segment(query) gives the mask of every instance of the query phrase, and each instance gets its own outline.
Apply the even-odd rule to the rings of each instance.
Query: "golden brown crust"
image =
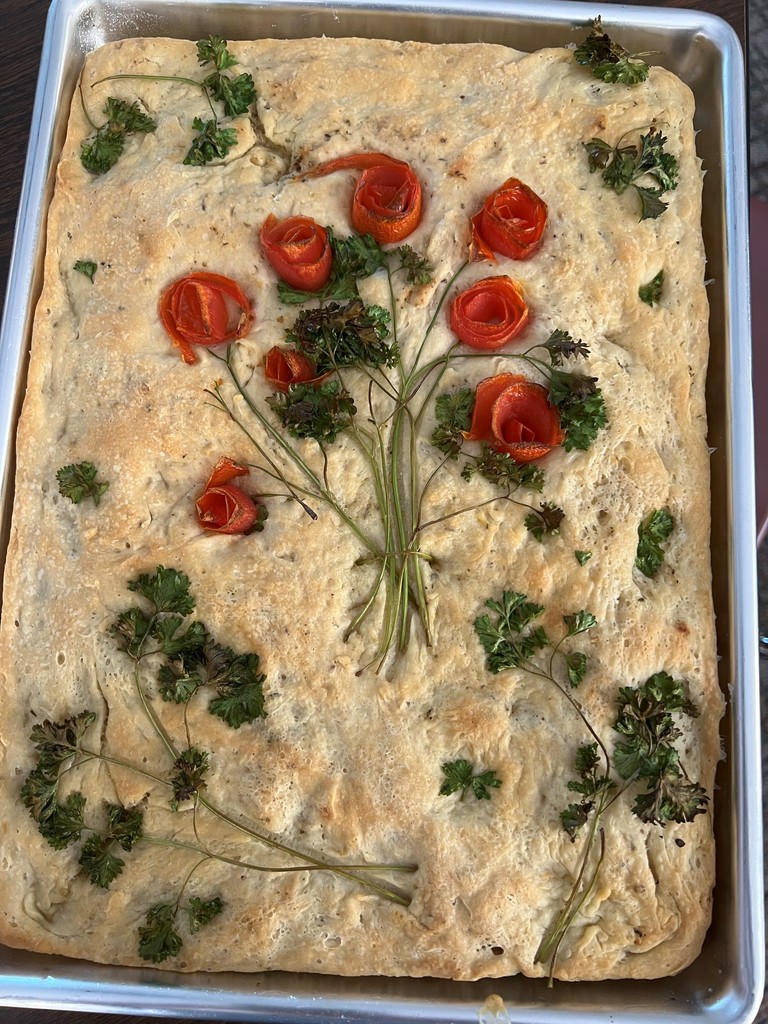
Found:
[[[578,694],[598,732],[610,738],[617,686],[637,685],[659,669],[685,680],[701,713],[681,740],[687,771],[712,793],[721,699],[716,680],[708,550],[708,474],[704,398],[708,320],[691,95],[660,67],[635,89],[599,84],[559,49],[524,55],[504,48],[317,39],[232,43],[231,48],[256,81],[259,123],[238,119],[241,141],[220,167],[183,168],[191,118],[205,114],[200,94],[176,83],[124,81],[89,87],[114,72],[199,75],[193,43],[134,39],[106,46],[87,60],[82,88],[93,117],[108,94],[140,102],[159,123],[155,134],[133,137],[111,172],[95,179],[79,163],[80,144],[90,130],[76,97],[50,212],[44,288],[36,317],[28,390],[19,430],[15,513],[6,575],[0,652],[3,768],[1,939],[9,945],[114,963],[138,964],[135,933],[150,905],[174,899],[191,863],[185,853],[140,843],[109,890],[96,889],[79,873],[76,850],[53,851],[38,834],[18,792],[34,758],[28,735],[34,722],[92,708],[105,754],[137,759],[152,773],[168,772],[168,754],[140,712],[128,662],[106,631],[117,613],[132,604],[126,582],[162,563],[189,574],[200,617],[221,643],[261,654],[268,718],[233,732],[195,703],[188,720],[196,744],[213,752],[209,792],[231,815],[332,860],[418,863],[417,874],[392,877],[413,898],[408,910],[385,902],[328,873],[260,875],[210,863],[195,876],[195,893],[223,895],[226,910],[165,967],[186,970],[286,970],[472,978],[545,973],[534,954],[572,886],[582,848],[559,825],[576,747],[589,740],[573,709],[549,683],[521,672],[488,673],[472,626],[487,597],[515,589],[547,607],[543,622],[555,636],[562,613],[588,607],[600,624],[582,642],[591,668]],[[303,182],[285,172],[356,150],[381,150],[411,163],[425,186],[426,216],[410,242],[436,266],[435,284],[414,291],[399,309],[402,351],[412,357],[445,282],[465,258],[469,218],[492,189],[514,174],[536,190],[550,206],[546,241],[534,260],[497,267],[521,282],[534,317],[524,348],[560,327],[588,341],[592,354],[584,369],[600,379],[610,422],[587,453],[558,450],[547,459],[544,495],[567,511],[560,535],[540,545],[523,527],[523,511],[499,502],[433,527],[424,543],[439,567],[425,570],[436,638],[428,650],[416,622],[407,655],[357,675],[376,649],[374,625],[342,641],[350,613],[370,589],[375,567],[357,566],[361,545],[327,510],[314,524],[288,499],[271,499],[267,530],[245,538],[200,534],[192,504],[219,455],[256,461],[246,439],[204,396],[221,367],[209,354],[187,367],[170,344],[156,314],[158,295],[177,276],[202,267],[237,279],[254,300],[257,323],[239,349],[240,366],[256,366],[293,317],[276,299],[273,273],[259,253],[256,233],[267,215],[306,214],[346,234],[351,173]],[[605,858],[597,884],[561,948],[556,975],[568,980],[660,976],[679,971],[697,954],[707,926],[715,864],[710,815],[666,828],[639,823],[626,796],[605,818]],[[615,196],[589,174],[581,143],[596,134],[609,139],[659,119],[682,171],[664,216],[639,223],[634,196]],[[90,801],[145,802],[147,831],[194,842],[192,811],[171,812],[166,789],[121,768],[91,763],[80,774]],[[663,506],[677,521],[659,577],[650,581],[633,569],[639,518]],[[440,797],[441,764],[457,756],[494,769],[503,782],[488,801]],[[85,458],[95,461],[110,487],[98,510],[59,497],[55,470]],[[372,493],[354,444],[341,438],[331,456],[332,487],[351,508],[365,509]],[[275,865],[278,858],[200,811],[198,832],[226,855]],[[448,464],[428,494],[426,520],[465,495],[457,464]],[[501,357],[481,365],[454,363],[442,378],[445,389],[509,368]],[[665,301],[653,309],[638,301],[638,288],[664,267]],[[153,698],[171,736],[184,737],[182,711]],[[442,354],[452,341],[439,317],[425,355]],[[70,269],[78,258],[99,262],[94,284]],[[364,285],[366,299],[387,303],[384,281]],[[462,275],[465,286],[489,273],[478,263]],[[258,403],[268,393],[257,371],[250,385]],[[480,501],[494,493],[479,479],[472,493]],[[573,558],[576,548],[593,552],[583,568]],[[320,466],[310,441],[301,449]]]

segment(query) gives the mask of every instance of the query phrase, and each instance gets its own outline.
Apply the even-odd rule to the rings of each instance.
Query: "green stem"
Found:
[[[91,88],[108,81],[123,79],[142,79],[154,81],[173,81],[191,85],[202,90],[206,98],[214,118],[218,119],[207,87],[201,82],[184,77],[178,76],[135,74],[116,74],[107,76],[92,83]]]

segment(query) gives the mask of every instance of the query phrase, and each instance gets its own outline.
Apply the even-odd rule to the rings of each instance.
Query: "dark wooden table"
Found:
[[[0,74],[0,139],[3,145],[0,160],[0,288],[4,296],[26,152],[27,140],[48,4],[48,0],[0,0],[0,23],[3,29],[4,52],[2,70]],[[0,1009],[0,1024],[143,1024],[150,1024],[151,1018],[144,1018],[57,1011],[23,1010],[12,1008]],[[731,24],[744,44],[747,32],[746,3],[741,0],[634,0],[644,6],[675,7],[704,10],[717,14]],[[188,1019],[176,1024],[193,1024]]]

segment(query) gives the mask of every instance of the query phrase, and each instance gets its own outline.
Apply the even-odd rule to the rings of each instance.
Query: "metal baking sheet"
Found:
[[[41,285],[46,214],[70,101],[84,55],[109,40],[137,36],[165,36],[196,39],[214,32],[230,39],[351,35],[443,42],[488,41],[528,50],[574,42],[598,13],[631,51],[652,51],[652,60],[677,73],[696,93],[699,152],[705,164],[704,233],[708,262],[712,349],[708,386],[712,457],[713,567],[722,686],[731,699],[723,727],[725,759],[720,767],[715,804],[718,862],[713,923],[700,958],[678,977],[648,982],[559,983],[549,991],[544,981],[517,977],[460,984],[429,979],[341,978],[276,973],[251,975],[180,975],[148,969],[114,968],[0,948],[0,1005],[122,1012],[233,1021],[364,1021],[507,1024],[662,1024],[666,1022],[745,1024],[753,1018],[764,986],[764,949],[756,587],[753,447],[751,397],[744,67],[738,39],[725,21],[693,11],[592,4],[501,0],[444,0],[415,7],[404,0],[338,0],[334,4],[291,0],[122,0],[52,0],[45,37],[5,313],[0,334],[0,491],[3,504],[3,548],[12,500],[13,435],[23,390],[32,314]]]

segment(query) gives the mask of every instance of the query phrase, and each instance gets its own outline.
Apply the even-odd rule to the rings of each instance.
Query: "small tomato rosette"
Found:
[[[340,170],[353,169],[362,171],[352,200],[351,219],[353,229],[361,235],[369,234],[380,244],[401,242],[419,226],[422,214],[422,187],[416,175],[407,163],[380,153],[355,153],[319,164],[302,176],[308,178],[323,176]]]
[[[319,291],[328,281],[332,271],[333,255],[327,230],[311,218],[302,216],[293,216],[280,221],[271,213],[265,221],[259,233],[259,239],[265,256],[283,282],[292,288],[310,292]]]
[[[449,322],[452,331],[461,342],[473,348],[485,351],[494,351],[501,348],[518,335],[529,322],[529,311],[519,284],[507,276],[496,276],[483,279],[457,295],[452,301],[449,312]]]
[[[481,381],[477,386],[475,403],[470,430],[462,433],[466,440],[485,442],[497,451],[507,453],[516,463],[527,463],[540,459],[561,443],[564,437],[557,411],[551,402],[546,388],[519,375],[503,373]]]
[[[167,288],[160,299],[159,315],[165,329],[186,363],[193,364],[198,360],[192,349],[193,345],[214,346],[242,338],[248,331],[254,319],[252,304],[235,281],[222,275],[206,272],[195,272],[179,279]]]
[[[195,503],[198,523],[203,530],[224,534],[244,534],[263,528],[263,523],[267,516],[266,507],[256,503],[238,486],[230,482],[235,479],[249,474],[249,470],[227,457],[222,457],[217,463],[202,493]]]
[[[327,377],[327,373],[318,375],[314,363],[304,354],[294,349],[275,346],[265,355],[264,366],[264,373],[266,381],[280,392],[286,393],[291,386],[297,384],[318,384]]]
[[[487,197],[481,209],[472,219],[472,238],[470,244],[470,258],[474,261],[486,260],[496,262],[496,253],[515,260],[529,259],[541,245],[547,220],[547,205],[534,191],[518,179],[510,178]]]

